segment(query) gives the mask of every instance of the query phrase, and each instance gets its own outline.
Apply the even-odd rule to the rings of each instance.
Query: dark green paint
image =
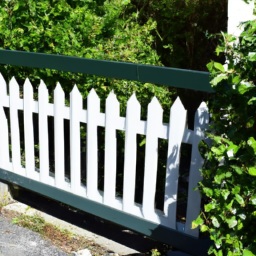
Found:
[[[37,68],[45,68],[64,71],[97,75],[101,76],[118,78],[151,83],[170,86],[196,90],[208,92],[214,92],[209,82],[210,80],[209,73],[205,72],[187,70],[154,66],[129,63],[112,61],[88,59],[68,56],[48,54],[27,52],[0,49],[0,63],[14,65]]]
[[[211,243],[211,242],[208,238],[204,239],[200,239],[190,236],[178,231],[159,225],[143,219],[93,201],[83,197],[78,196],[60,189],[48,185],[19,175],[0,168],[0,180],[7,181],[35,192],[51,198],[84,211],[133,230],[146,235],[154,239],[173,246],[193,255],[200,256],[205,256]]]

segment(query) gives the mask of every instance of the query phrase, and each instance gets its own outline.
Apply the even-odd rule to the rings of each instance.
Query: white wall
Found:
[[[254,5],[254,1],[250,1],[250,2],[251,3],[247,4],[242,0],[229,0],[228,3],[228,34],[232,34],[236,36],[239,36],[242,31],[242,30],[237,27],[241,22],[252,20],[256,18],[253,14]]]

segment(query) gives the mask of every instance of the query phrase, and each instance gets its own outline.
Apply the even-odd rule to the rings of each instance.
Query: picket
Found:
[[[45,183],[47,184],[48,183],[49,173],[49,148],[48,127],[48,97],[49,97],[47,88],[43,81],[41,81],[40,84],[38,91],[38,97],[39,123],[39,144],[40,146],[39,151],[39,155],[40,163],[39,161],[40,173],[40,181]]]
[[[114,92],[110,93],[106,101],[106,107],[105,114],[100,112],[100,99],[93,88],[87,98],[87,110],[83,109],[82,96],[75,85],[70,95],[70,107],[65,107],[65,95],[59,83],[54,90],[54,104],[48,102],[48,91],[43,81],[40,82],[38,103],[33,100],[33,89],[28,79],[24,85],[24,100],[19,98],[19,87],[14,77],[9,84],[10,96],[7,95],[5,80],[0,76],[0,89],[3,93],[0,97],[0,166],[9,166],[8,136],[8,128],[3,106],[10,108],[11,137],[12,147],[12,171],[47,184],[70,192],[135,216],[174,229],[180,230],[195,237],[198,237],[198,230],[191,230],[191,221],[197,217],[200,209],[200,194],[193,189],[200,180],[199,170],[202,165],[202,159],[198,150],[198,144],[204,137],[203,130],[209,119],[207,106],[203,102],[198,109],[195,117],[194,132],[186,128],[186,111],[178,97],[170,110],[169,124],[162,124],[163,110],[155,96],[148,106],[147,121],[140,120],[141,107],[134,93],[127,102],[126,117],[120,117],[119,103]],[[187,143],[192,144],[192,155],[189,182],[188,205],[185,229],[176,221],[177,195],[179,172],[180,153],[181,143]],[[155,201],[158,157],[158,138],[168,139],[168,149],[166,169],[165,199],[163,212],[155,208]],[[135,204],[135,196],[137,149],[137,134],[146,135],[143,197],[142,204]],[[116,136],[117,130],[125,131],[124,174],[123,198],[116,197],[117,153],[117,140]],[[98,126],[105,126],[105,142],[104,193],[98,190]],[[86,186],[81,183],[81,165],[80,122],[86,123],[87,131],[86,167],[87,171]],[[71,182],[65,178],[64,156],[64,119],[70,120],[70,172]],[[39,142],[40,172],[39,176],[35,175],[33,125],[32,116],[34,112],[39,114]],[[55,175],[49,172],[48,116],[54,116]],[[18,110],[24,110],[26,169],[21,168],[20,141],[19,133]]]
[[[5,115],[4,110],[0,105],[0,143],[0,168],[6,168],[9,161],[9,142],[8,137],[9,139],[8,132],[8,128],[7,119]]]
[[[209,116],[208,109],[206,103],[202,102],[195,114],[194,127],[194,137],[192,147],[191,163],[190,167],[189,182],[188,194],[187,207],[186,219],[185,230],[186,233],[193,236],[198,236],[199,232],[198,228],[196,229],[191,229],[191,225],[192,221],[196,219],[200,212],[201,200],[199,190],[194,191],[198,184],[202,179],[201,173],[199,171],[202,167],[203,163],[203,159],[198,149],[199,142],[205,138],[204,129],[206,129],[209,122]]]
[[[116,123],[119,116],[119,112],[120,107],[115,94],[111,92],[108,97],[106,101],[106,110],[105,119],[106,117],[105,126],[105,160],[104,191],[104,204],[111,206],[115,206],[115,200],[114,202],[115,197],[116,181],[116,164],[117,150],[116,127]]]
[[[135,189],[136,167],[137,143],[137,132],[139,124],[141,111],[141,107],[136,97],[135,92],[130,98],[127,103],[126,116],[126,124],[125,145],[124,168],[124,174],[123,197],[123,210],[129,213],[134,205],[135,195]]]
[[[70,144],[71,166],[71,189],[73,193],[78,194],[79,194],[81,185],[81,163],[80,142],[80,124],[79,115],[76,113],[83,109],[82,108],[82,97],[76,85],[75,85],[70,95]]]
[[[10,82],[9,90],[10,96],[10,118],[11,138],[12,158],[12,162],[13,172],[20,173],[21,173],[21,163],[20,144],[20,140],[19,123],[18,119],[19,99],[20,99],[19,94],[19,86],[15,79],[16,78],[12,78]]]
[[[87,151],[87,184],[86,182],[87,188],[87,195],[89,199],[95,200],[97,201],[99,197],[98,196],[98,151],[97,126],[98,126],[97,122],[99,117],[100,109],[100,100],[94,89],[92,89],[89,94],[87,98]]]
[[[169,217],[169,224],[171,228],[176,228],[176,220],[177,200],[178,186],[179,170],[180,154],[181,144],[183,136],[185,130],[186,120],[186,111],[183,106],[179,98],[178,97],[171,108],[169,124],[170,123],[169,131],[168,150],[166,170],[166,177],[165,194],[164,211],[165,215]]]
[[[154,212],[156,185],[157,171],[158,149],[158,132],[162,124],[163,112],[162,108],[158,101],[156,97],[154,97],[148,106],[147,126],[146,137],[146,143],[145,162],[144,177],[143,200],[142,205],[143,203],[143,215],[146,219],[150,219],[154,216]]]
[[[26,78],[23,89],[24,95],[24,125],[25,145],[25,160],[26,176],[32,178],[35,170],[35,163],[34,156],[35,158],[34,151],[34,139],[33,118],[33,114],[32,110],[33,104],[33,88],[29,80],[27,79]]]
[[[63,118],[64,114],[65,96],[60,84],[58,83],[54,91],[54,139],[55,161],[55,186],[58,188],[64,189],[65,185],[64,184],[65,181],[64,176],[64,120]]]
[[[6,167],[8,162],[9,162],[9,143],[8,128],[7,119],[3,108],[7,93],[6,89],[7,89],[6,83],[2,75],[0,74],[0,120],[0,169],[2,166],[2,168]]]

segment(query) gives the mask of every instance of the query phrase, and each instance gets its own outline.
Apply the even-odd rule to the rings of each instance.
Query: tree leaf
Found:
[[[244,201],[242,197],[238,194],[235,194],[235,198],[238,203],[242,205],[244,205]]]
[[[221,227],[220,226],[220,225],[216,217],[213,217],[212,220],[213,225],[217,228]]]
[[[250,251],[246,249],[244,250],[243,251],[243,256],[255,256],[255,254],[254,254]]]
[[[237,219],[236,221],[235,217],[230,218],[232,219],[227,220],[227,221],[229,228],[234,228],[237,224]]]
[[[237,174],[241,175],[243,172],[241,168],[242,167],[234,166],[236,165],[231,165],[231,169],[232,167],[236,172]]]
[[[254,167],[249,167],[248,171],[250,175],[255,176],[256,176],[256,168]]]
[[[223,72],[225,72],[225,70],[222,64],[217,62],[214,62],[214,67],[219,70]]]

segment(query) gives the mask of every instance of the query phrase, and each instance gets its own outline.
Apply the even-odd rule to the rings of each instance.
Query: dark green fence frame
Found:
[[[208,92],[214,92],[209,82],[210,80],[208,72],[204,72],[180,69],[155,66],[112,61],[90,59],[67,56],[28,52],[0,49],[0,63],[21,66],[36,68],[44,68],[77,73],[82,73],[94,75],[124,79],[170,86]]]
[[[137,81],[190,89],[212,93],[214,92],[209,83],[209,73],[203,72],[179,69],[137,64],[122,62],[89,59],[67,56],[25,52],[0,49],[0,63],[14,65],[36,68],[45,68],[70,72],[90,74],[121,79],[125,79]],[[101,204],[54,187],[33,180],[8,171],[0,168],[0,180],[12,183],[64,203],[113,222],[126,227],[160,241],[173,246],[193,255],[199,256],[203,256],[207,255],[208,248],[212,243],[209,238],[196,238],[181,232],[151,222]]]

